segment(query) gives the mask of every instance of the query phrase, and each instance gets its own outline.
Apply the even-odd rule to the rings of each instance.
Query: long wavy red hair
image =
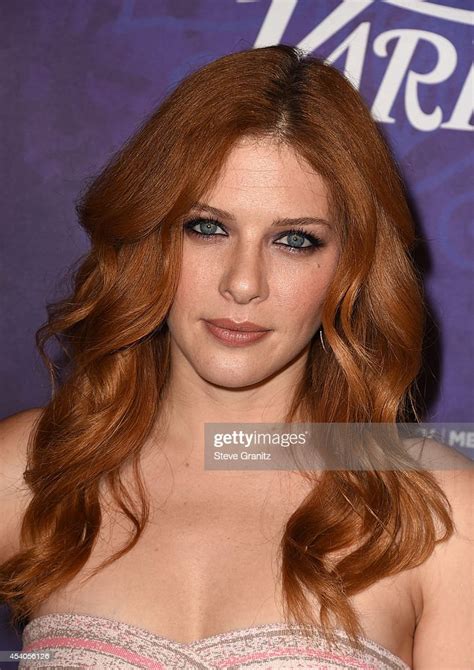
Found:
[[[182,218],[193,203],[212,186],[233,144],[242,136],[269,137],[291,145],[323,177],[329,189],[332,218],[336,222],[342,250],[337,271],[326,296],[322,321],[328,352],[322,350],[318,337],[312,341],[306,367],[285,422],[297,416],[308,422],[367,422],[392,424],[417,418],[416,382],[422,363],[422,345],[426,314],[420,277],[413,264],[414,227],[397,167],[378,128],[357,91],[334,67],[293,47],[281,45],[230,53],[187,76],[83,191],[76,205],[80,223],[90,237],[91,249],[74,271],[72,294],[48,307],[48,321],[38,329],[35,342],[51,374],[52,396],[30,438],[25,478],[32,495],[22,521],[20,551],[0,566],[0,596],[11,606],[13,623],[26,621],[35,607],[78,573],[89,557],[103,520],[98,487],[104,482],[132,525],[129,543],[99,566],[98,571],[130,550],[137,542],[149,517],[149,504],[139,465],[141,449],[157,420],[169,377],[169,332],[165,323],[179,280],[182,245]],[[426,471],[400,469],[391,471],[325,470],[302,505],[289,517],[281,543],[281,580],[287,617],[302,623],[315,623],[306,590],[318,599],[323,632],[331,639],[331,614],[356,643],[362,629],[348,598],[382,578],[421,564],[454,531],[449,502],[433,476]],[[139,504],[131,498],[121,479],[124,463],[132,463]],[[44,347],[53,336],[65,352],[61,365],[52,361]],[[331,552],[353,549],[339,561],[330,561]],[[436,538],[436,518],[442,522],[443,535]]]

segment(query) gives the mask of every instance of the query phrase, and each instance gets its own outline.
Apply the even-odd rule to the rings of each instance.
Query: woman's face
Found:
[[[247,138],[235,145],[226,162],[215,186],[187,215],[185,221],[182,269],[178,289],[167,322],[170,331],[173,364],[190,365],[204,380],[221,386],[236,388],[257,383],[302,361],[312,337],[317,333],[324,299],[338,262],[339,247],[333,223],[329,221],[327,191],[321,177],[291,148],[265,139],[257,141]],[[226,318],[237,322],[250,321],[270,330],[262,339],[241,346],[231,346],[217,338],[208,329],[205,321]],[[315,222],[282,222],[278,219],[312,218]],[[304,232],[289,233],[295,227]]]

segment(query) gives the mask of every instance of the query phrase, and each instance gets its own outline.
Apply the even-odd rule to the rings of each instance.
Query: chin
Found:
[[[270,376],[271,372],[263,370],[260,374],[255,370],[241,370],[239,373],[234,370],[216,370],[214,365],[212,374],[209,373],[210,367],[203,370],[197,370],[198,374],[209,383],[218,386],[226,388],[241,388],[251,386],[265,380]]]

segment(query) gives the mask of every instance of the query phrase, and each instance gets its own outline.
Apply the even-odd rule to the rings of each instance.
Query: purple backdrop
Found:
[[[63,278],[68,267],[88,250],[87,239],[75,220],[74,201],[82,185],[135,130],[145,115],[190,71],[230,51],[285,42],[326,57],[349,76],[362,93],[389,139],[408,185],[419,234],[424,240],[416,256],[425,276],[425,286],[433,321],[427,360],[429,367],[425,382],[429,413],[424,420],[439,422],[468,422],[472,420],[471,366],[473,333],[472,304],[472,196],[468,190],[472,176],[472,117],[474,76],[471,64],[471,27],[474,14],[470,0],[346,0],[139,0],[61,0],[26,0],[2,3],[3,104],[2,223],[2,416],[49,402],[49,379],[34,349],[34,332],[46,318],[45,303],[65,294]],[[0,649],[19,649],[19,642],[6,627],[0,639]]]

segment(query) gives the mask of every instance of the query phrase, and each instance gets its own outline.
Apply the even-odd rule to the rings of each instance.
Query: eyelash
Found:
[[[325,243],[320,238],[313,235],[300,228],[293,228],[286,231],[279,237],[277,239],[281,239],[292,234],[297,234],[302,236],[312,243],[311,245],[306,247],[292,247],[287,244],[283,244],[277,245],[284,247],[289,250],[290,253],[312,253],[318,249],[324,247]],[[217,220],[213,218],[202,217],[198,217],[185,222],[184,228],[192,234],[196,235],[200,238],[212,238],[223,236],[212,233],[208,234],[201,233],[193,229],[195,225],[199,224],[203,221],[212,223],[220,227],[225,230],[222,224]]]

